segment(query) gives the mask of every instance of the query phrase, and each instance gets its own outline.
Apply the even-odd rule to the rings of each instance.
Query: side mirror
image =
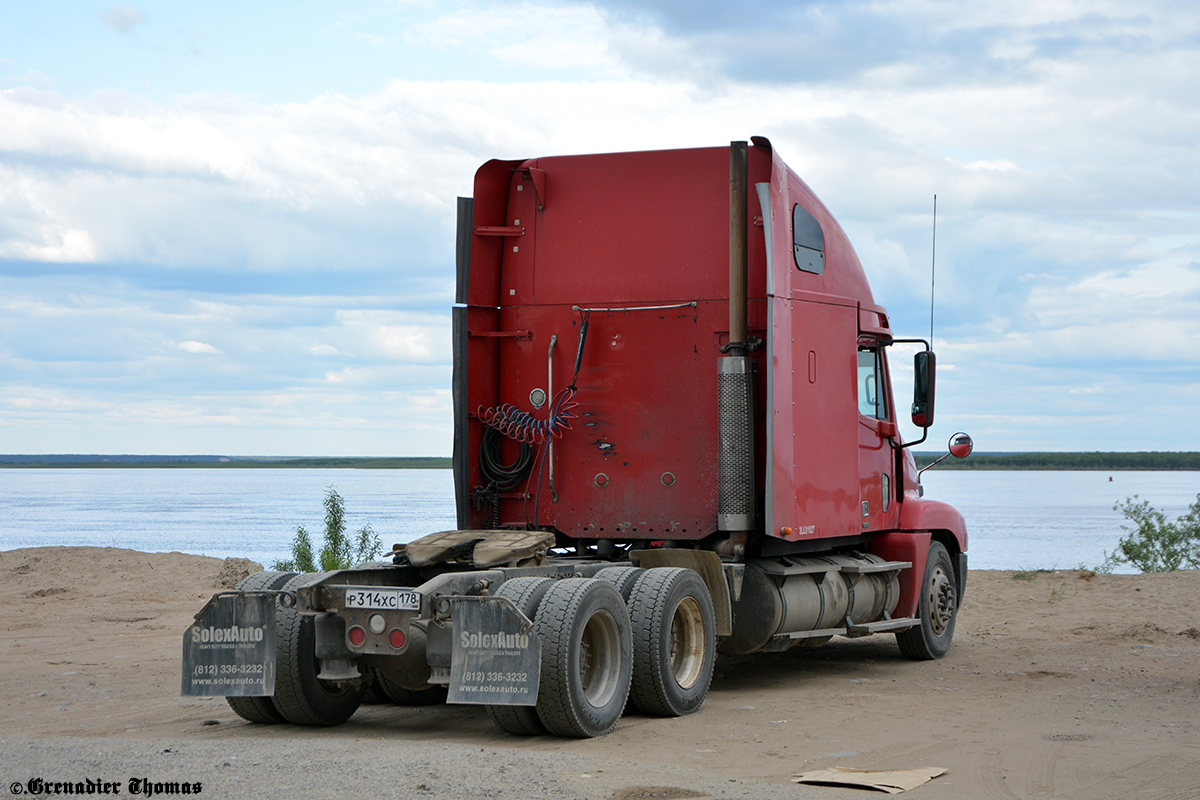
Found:
[[[973,442],[970,436],[962,431],[953,435],[950,439],[948,445],[949,452],[934,461],[918,471],[918,478],[925,471],[940,463],[948,457],[952,455],[958,458],[965,458],[973,451]]]
[[[926,350],[916,353],[914,357],[914,395],[912,407],[912,421],[915,426],[922,428],[927,428],[933,425],[936,371],[936,355],[931,351]]]
[[[948,446],[951,455],[957,458],[966,458],[973,451],[973,442],[970,436],[965,433],[960,432],[955,434],[950,438]]]

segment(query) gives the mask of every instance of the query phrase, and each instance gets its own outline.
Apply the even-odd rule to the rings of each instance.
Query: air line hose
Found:
[[[577,391],[576,384],[581,367],[584,346],[588,329],[590,312],[581,310],[581,325],[571,384],[556,392],[551,402],[546,419],[539,419],[511,404],[504,404],[493,408],[477,407],[476,417],[486,426],[479,453],[480,473],[490,483],[478,496],[479,503],[489,502],[492,507],[490,525],[498,525],[498,492],[513,488],[528,476],[532,470],[534,459],[532,445],[542,445],[552,438],[561,438],[564,431],[572,429],[569,421],[578,417],[573,411],[579,405],[574,401]],[[500,434],[520,443],[520,451],[515,461],[506,465],[500,461]],[[537,489],[534,510],[534,520],[536,524],[540,502],[541,474],[548,450],[543,448],[538,464]]]
[[[476,416],[488,428],[526,445],[545,443],[550,438],[561,438],[563,431],[571,429],[570,420],[578,417],[573,411],[579,404],[573,401],[577,392],[576,383],[582,362],[584,344],[588,329],[590,313],[583,313],[572,381],[568,386],[558,391],[550,403],[549,412],[546,419],[539,419],[511,404],[506,404],[490,408],[479,406],[476,411]]]

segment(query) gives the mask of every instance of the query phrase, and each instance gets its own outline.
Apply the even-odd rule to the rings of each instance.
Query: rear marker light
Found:
[[[404,647],[406,641],[406,637],[403,631],[399,629],[393,629],[389,635],[389,641],[392,647],[396,649],[400,649]]]
[[[356,647],[361,647],[365,642],[366,636],[366,632],[361,626],[353,626],[348,631],[347,637],[351,646]]]

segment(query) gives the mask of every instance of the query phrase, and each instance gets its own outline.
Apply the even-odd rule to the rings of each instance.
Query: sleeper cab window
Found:
[[[792,222],[795,264],[799,270],[818,275],[823,274],[825,267],[824,239],[820,224],[805,208],[798,204],[793,207]]]

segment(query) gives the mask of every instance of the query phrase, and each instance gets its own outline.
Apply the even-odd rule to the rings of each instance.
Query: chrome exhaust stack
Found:
[[[748,267],[747,244],[748,184],[748,145],[744,140],[730,144],[730,197],[729,250],[730,254],[729,341],[724,350],[728,355],[718,360],[718,499],[717,530],[730,532],[728,549],[732,550],[744,542],[755,523],[753,412],[753,375],[748,354]]]

